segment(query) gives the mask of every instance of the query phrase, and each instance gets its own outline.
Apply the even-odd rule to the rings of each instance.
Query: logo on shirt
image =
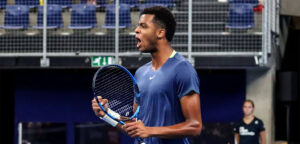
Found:
[[[255,124],[257,125],[259,123],[256,119]]]
[[[155,78],[155,75],[151,76],[150,75],[149,80],[151,80]]]
[[[240,135],[245,136],[254,136],[255,134],[255,132],[251,132],[251,130],[249,133],[249,130],[244,128],[245,127],[240,127],[239,129]]]

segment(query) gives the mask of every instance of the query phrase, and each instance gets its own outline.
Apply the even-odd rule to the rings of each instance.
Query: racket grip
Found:
[[[107,115],[103,116],[105,117],[98,117],[101,119],[114,127],[117,127],[115,126],[119,123]]]
[[[120,120],[121,116],[117,113],[109,108],[107,108],[107,113],[109,114],[118,120]]]

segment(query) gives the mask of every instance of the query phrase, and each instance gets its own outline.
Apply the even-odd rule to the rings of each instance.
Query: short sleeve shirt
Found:
[[[145,126],[156,127],[164,126],[168,126],[173,125],[185,121],[181,108],[180,99],[187,94],[192,91],[199,94],[199,82],[197,74],[195,70],[191,64],[180,54],[176,53],[174,57],[167,60],[162,67],[157,70],[152,70],[152,61],[146,64],[137,70],[135,76],[141,95],[140,100],[135,102],[140,103],[140,112],[138,116],[138,119],[142,120]],[[145,143],[154,144],[188,144],[189,142],[187,138],[173,139],[162,139],[154,137],[149,138],[145,139]]]
[[[247,124],[243,121],[243,120],[238,123],[237,124],[234,128],[234,132],[239,134],[240,139],[240,143],[238,144],[259,144],[259,136],[260,132],[265,130],[263,122],[259,119],[255,117],[251,123]]]

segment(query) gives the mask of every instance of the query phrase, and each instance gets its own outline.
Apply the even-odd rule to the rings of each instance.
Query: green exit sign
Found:
[[[107,65],[112,64],[116,63],[115,62],[115,58],[112,56],[94,56],[92,57],[91,66],[94,67],[98,67]]]

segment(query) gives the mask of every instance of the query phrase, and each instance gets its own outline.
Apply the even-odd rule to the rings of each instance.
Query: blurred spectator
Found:
[[[244,116],[242,120],[234,127],[235,139],[236,143],[239,144],[266,144],[266,139],[265,130],[263,122],[259,118],[255,117],[253,113],[254,111],[254,102],[251,100],[245,100],[243,106],[243,110]]]

